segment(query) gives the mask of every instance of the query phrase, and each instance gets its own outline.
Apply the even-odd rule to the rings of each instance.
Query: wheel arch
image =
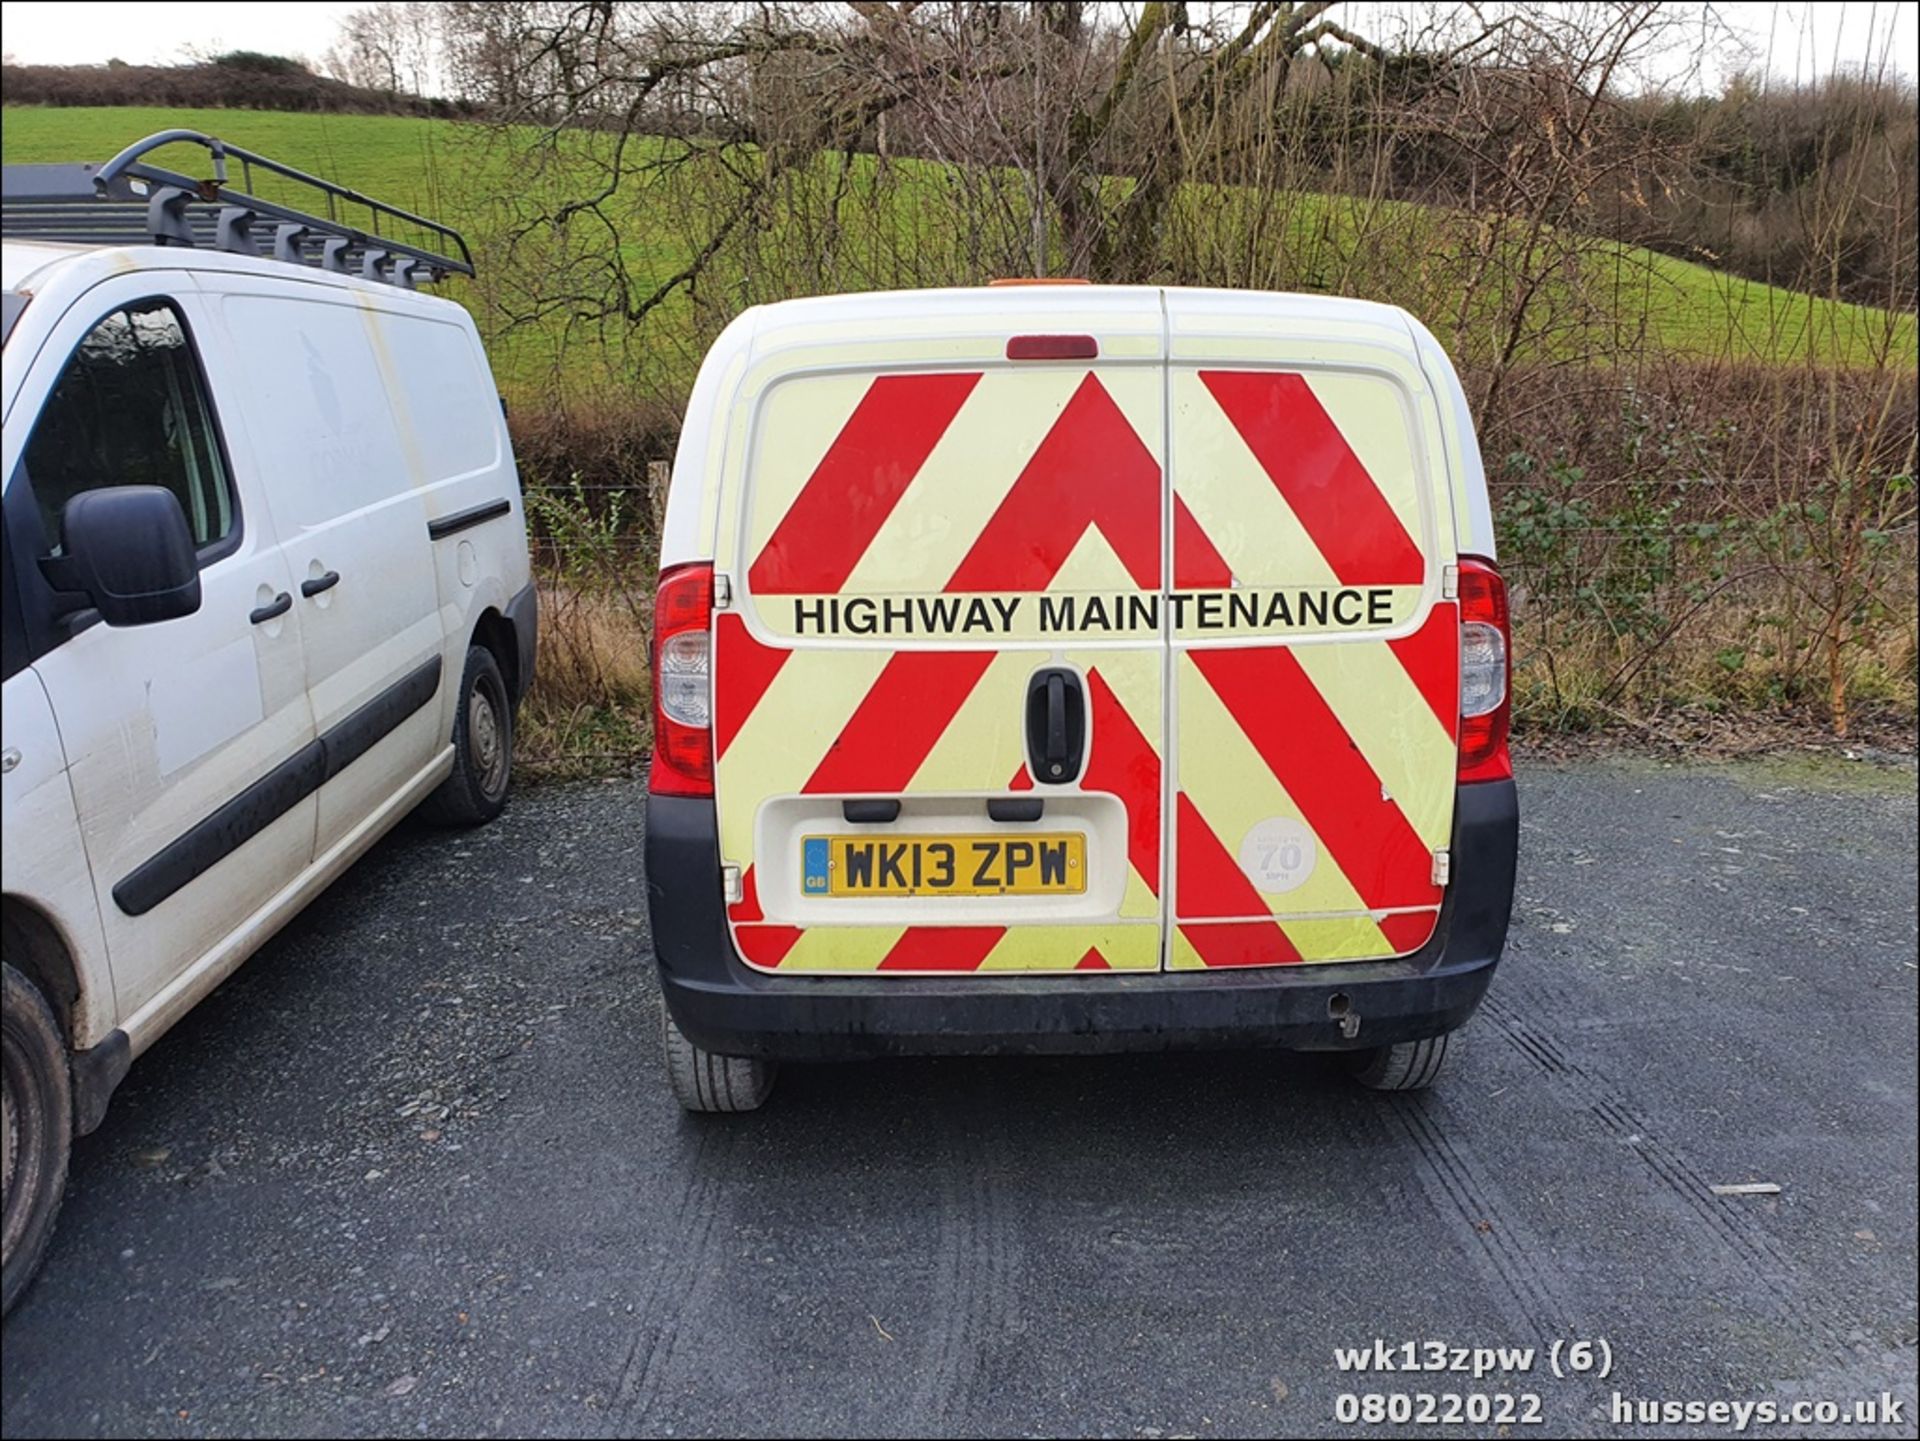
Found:
[[[0,934],[5,961],[35,985],[49,1004],[61,1026],[64,1040],[70,1050],[76,1047],[75,1037],[87,1031],[93,995],[76,957],[76,951],[56,922],[40,907],[21,896],[10,893],[0,897]]]
[[[499,609],[490,605],[483,609],[475,623],[471,643],[483,646],[493,655],[507,684],[509,696],[517,700],[525,688],[521,685],[519,644],[514,626]]]

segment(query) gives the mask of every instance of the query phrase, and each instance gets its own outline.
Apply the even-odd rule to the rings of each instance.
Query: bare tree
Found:
[[[1330,4],[1088,6],[1079,0],[1041,0],[1023,5],[862,0],[844,6],[551,3],[446,6],[449,58],[462,87],[495,106],[504,124],[539,126],[537,143],[515,142],[523,168],[541,176],[513,196],[510,248],[528,285],[507,303],[517,320],[553,314],[635,324],[674,294],[695,292],[718,266],[752,289],[754,252],[776,242],[813,261],[823,285],[864,246],[848,281],[974,279],[1012,269],[1129,281],[1165,277],[1168,216],[1192,176],[1227,181],[1220,158],[1251,126],[1270,125],[1299,57],[1334,49],[1386,60],[1390,51],[1329,17]],[[641,190],[702,232],[685,236],[686,263],[661,276],[628,263],[656,222],[636,211]],[[876,207],[897,201],[884,162],[899,150],[935,164],[954,203],[938,208],[922,193],[907,214],[881,218]],[[882,170],[870,177],[856,158],[877,152]],[[1470,41],[1445,60],[1464,64]],[[851,225],[848,206],[868,211]]]
[[[332,77],[363,87],[422,97],[433,87],[438,46],[439,5],[416,3],[380,3],[351,12],[341,23],[339,41],[326,57],[325,68]]]
[[[1551,7],[1376,7],[1322,3],[1087,3],[1077,0],[718,4],[508,0],[443,6],[446,67],[458,92],[493,107],[483,173],[510,178],[491,195],[479,294],[485,324],[510,335],[520,383],[550,363],[549,393],[647,423],[645,446],[659,446],[710,337],[746,305],[811,292],[964,283],[1019,273],[1353,294],[1404,306],[1435,330],[1465,377],[1502,507],[1522,644],[1517,687],[1557,719],[1661,704],[1674,674],[1739,675],[1749,653],[1768,693],[1821,704],[1836,731],[1860,722],[1856,694],[1914,687],[1913,297],[1916,292],[1912,92],[1884,76],[1823,83],[1817,100],[1660,91],[1715,32],[1710,9],[1681,0],[1583,0]],[[1727,326],[1705,339],[1661,333],[1674,311],[1698,308],[1666,258],[1621,244],[1623,237],[1714,260],[1678,232],[1708,165],[1777,115],[1790,116],[1794,186],[1777,193],[1764,156],[1714,178],[1716,214],[1744,205],[1781,257],[1786,292],[1689,271],[1687,285],[1723,285]],[[1714,106],[1755,108],[1730,141],[1716,138]]]

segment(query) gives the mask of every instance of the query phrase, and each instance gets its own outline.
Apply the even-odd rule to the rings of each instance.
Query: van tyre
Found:
[[[506,803],[511,775],[514,714],[507,687],[497,660],[487,647],[475,644],[468,649],[453,733],[454,770],[420,807],[424,817],[435,824],[472,827],[489,822],[500,814]]]
[[[4,1254],[0,1258],[0,1313],[10,1310],[35,1275],[50,1241],[66,1187],[72,1131],[72,1097],[66,1049],[60,1026],[39,990],[9,964],[4,968],[4,1013],[0,1020],[0,1062],[4,1078],[3,1118],[0,1122],[1,1170],[4,1174]]]
[[[1401,1092],[1427,1089],[1440,1073],[1449,1047],[1450,1034],[1435,1037],[1385,1046],[1356,1054],[1352,1063],[1352,1075],[1362,1086],[1378,1091]]]
[[[763,1058],[724,1056],[698,1047],[683,1034],[662,1005],[664,1052],[669,1082],[676,1100],[689,1113],[742,1113],[757,1110],[769,1097],[777,1072],[777,1062]]]

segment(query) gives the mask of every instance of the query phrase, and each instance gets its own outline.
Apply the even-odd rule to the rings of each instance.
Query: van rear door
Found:
[[[715,552],[721,592],[714,644],[715,793],[735,944],[749,965],[783,974],[1131,971],[1158,969],[1162,954],[1162,777],[1166,518],[1164,325],[1159,293],[1048,288],[952,292],[834,302],[832,325],[810,324],[806,307],[779,307],[762,326],[731,398]]]
[[[1458,609],[1446,593],[1456,558],[1436,405],[1399,312],[1296,297],[1172,291],[1168,292],[1171,476],[1176,511],[1192,522],[1191,539],[1176,556],[1172,603],[1172,969],[1337,961],[1407,954],[1431,937],[1441,902],[1456,780]]]

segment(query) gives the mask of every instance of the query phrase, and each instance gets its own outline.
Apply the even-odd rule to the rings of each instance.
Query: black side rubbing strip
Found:
[[[181,835],[115,885],[112,895],[120,909],[132,917],[146,913],[252,838],[315,791],[321,783],[326,758],[322,742],[316,738]]]
[[[330,728],[322,739],[325,750],[324,779],[330,781],[411,715],[429,702],[438,690],[442,667],[441,657],[436,654],[388,689]]]
[[[507,514],[511,511],[511,502],[504,497],[428,521],[429,538],[436,541]]]
[[[305,746],[163,848],[116,884],[112,894],[121,911],[133,917],[146,913],[239,848],[335,776],[433,698],[438,689],[443,662],[437,654],[401,680]]]

